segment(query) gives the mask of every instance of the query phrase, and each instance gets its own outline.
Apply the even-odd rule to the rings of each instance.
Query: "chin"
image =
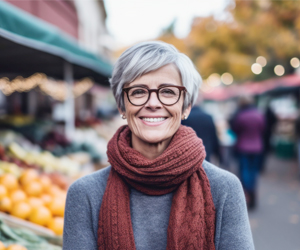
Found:
[[[147,133],[147,135],[146,136],[142,136],[143,140],[148,143],[155,144],[162,142],[170,138],[164,133],[160,134],[156,132],[152,132],[154,133]]]

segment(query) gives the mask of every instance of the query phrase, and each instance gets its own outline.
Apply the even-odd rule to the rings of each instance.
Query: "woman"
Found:
[[[71,250],[80,249],[94,250],[99,249],[149,249],[154,250],[173,249],[254,249],[242,187],[237,178],[228,172],[220,169],[205,161],[205,152],[202,142],[192,129],[181,125],[181,119],[187,119],[197,95],[201,80],[191,61],[185,55],[180,53],[171,45],[160,42],[146,42],[135,45],[123,53],[116,63],[111,80],[111,85],[122,118],[127,119],[128,125],[120,128],[109,142],[107,152],[111,166],[77,180],[68,191],[65,215],[65,223],[62,248]]]
[[[254,101],[252,97],[247,95],[244,95],[239,98],[238,102],[239,108],[237,112],[233,118],[231,122],[232,130],[236,133],[237,139],[235,147],[238,156],[239,162],[239,171],[240,179],[244,189],[247,199],[247,204],[249,209],[254,209],[256,206],[256,199],[257,179],[262,162],[263,144],[263,134],[265,127],[265,120],[263,115],[254,105]]]

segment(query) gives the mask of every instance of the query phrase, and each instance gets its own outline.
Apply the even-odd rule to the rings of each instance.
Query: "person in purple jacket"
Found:
[[[242,184],[246,195],[248,208],[251,209],[256,206],[256,186],[257,178],[262,160],[263,144],[263,134],[265,126],[265,122],[263,114],[258,111],[254,105],[253,97],[244,95],[240,97],[238,101],[239,107],[237,112],[231,121],[231,126],[233,130],[237,135],[236,150],[238,154],[239,164],[239,173]]]

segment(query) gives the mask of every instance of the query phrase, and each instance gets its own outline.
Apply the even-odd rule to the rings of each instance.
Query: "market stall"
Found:
[[[38,72],[57,79],[62,79],[67,83],[68,95],[65,102],[66,108],[66,132],[70,138],[74,130],[74,103],[73,94],[71,90],[74,80],[79,80],[86,77],[90,77],[97,83],[108,87],[108,79],[112,69],[111,64],[102,58],[82,49],[75,40],[63,33],[53,26],[23,11],[18,9],[3,1],[0,1],[0,76],[12,79],[19,76],[25,77],[29,77]]]
[[[9,249],[15,244],[25,247],[20,249],[61,249],[64,208],[67,189],[72,182],[81,176],[94,170],[90,166],[91,162],[102,162],[106,143],[93,126],[104,126],[99,121],[89,124],[89,129],[83,126],[75,127],[75,103],[74,98],[91,89],[93,85],[109,86],[108,79],[112,69],[111,64],[102,58],[87,51],[78,46],[77,42],[51,25],[30,15],[16,8],[5,2],[0,1],[0,89],[6,99],[10,101],[9,108],[16,102],[23,108],[23,97],[25,96],[31,105],[48,107],[50,99],[61,105],[63,113],[63,131],[53,130],[54,120],[39,120],[29,115],[20,114],[0,116],[0,250],[3,244]]]

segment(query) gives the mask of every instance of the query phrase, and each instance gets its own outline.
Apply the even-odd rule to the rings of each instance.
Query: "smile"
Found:
[[[159,118],[142,118],[143,121],[154,123],[157,122],[161,122],[167,119],[163,117]]]

